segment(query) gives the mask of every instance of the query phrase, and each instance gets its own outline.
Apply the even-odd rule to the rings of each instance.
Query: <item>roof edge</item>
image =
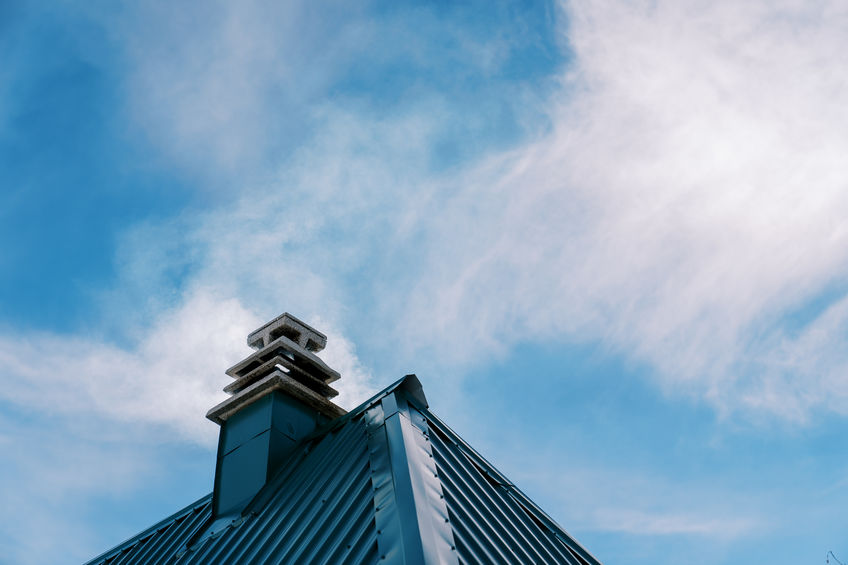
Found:
[[[171,523],[180,518],[202,507],[207,504],[211,504],[213,493],[210,492],[167,517],[159,521],[135,535],[116,545],[86,562],[82,565],[93,565],[102,561],[113,555],[121,552],[132,547],[148,536],[153,534],[164,525]]]
[[[542,525],[558,538],[573,552],[577,553],[579,557],[592,565],[601,565],[601,561],[582,545],[579,541],[560,525],[518,487],[457,433],[429,410],[425,410],[428,421],[436,424],[435,430],[453,442],[470,462],[496,482],[511,497],[521,506],[528,515]]]

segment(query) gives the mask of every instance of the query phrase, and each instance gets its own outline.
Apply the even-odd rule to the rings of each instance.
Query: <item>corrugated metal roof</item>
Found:
[[[283,563],[376,563],[378,559],[370,471],[364,421],[360,418],[310,441],[283,466],[280,473],[265,487],[239,518],[228,519],[222,524],[211,524],[211,495],[203,499],[197,510],[187,509],[89,563],[116,565],[134,564]]]
[[[426,409],[424,415],[428,423],[435,461],[440,475],[460,560],[464,563],[560,563],[576,565],[599,565],[598,561],[464,441]]]
[[[91,560],[87,564],[106,564],[115,565],[127,563],[164,563],[171,556],[176,554],[184,545],[195,531],[211,518],[212,493],[197,501],[114,548]]]
[[[559,563],[585,565],[601,565],[587,551],[428,410],[426,400],[415,376],[404,378],[320,432],[308,437],[240,515],[212,521],[211,494],[88,563],[110,564],[295,563]]]

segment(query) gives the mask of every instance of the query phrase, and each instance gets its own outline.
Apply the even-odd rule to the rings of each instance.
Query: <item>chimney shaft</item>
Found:
[[[232,396],[208,411],[207,417],[221,426],[219,438],[213,501],[213,512],[216,518],[240,512],[277,470],[300,441],[321,425],[345,413],[343,409],[329,401],[338,394],[329,384],[340,377],[314,354],[325,346],[327,337],[286,312],[250,334],[247,344],[258,350],[225,372],[236,380],[223,389]]]

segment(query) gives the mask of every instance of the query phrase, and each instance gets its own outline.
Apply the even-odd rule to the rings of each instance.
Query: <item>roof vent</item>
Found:
[[[274,390],[281,390],[309,405],[325,416],[334,418],[344,414],[344,410],[330,401],[339,393],[328,384],[339,379],[340,375],[315,355],[326,346],[327,337],[287,312],[248,334],[247,343],[257,351],[225,371],[236,380],[223,390],[233,396],[209,410],[206,417],[220,425],[231,415]]]

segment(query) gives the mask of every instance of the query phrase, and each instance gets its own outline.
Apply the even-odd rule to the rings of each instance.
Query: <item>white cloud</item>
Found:
[[[707,539],[719,545],[776,527],[785,527],[771,518],[773,502],[761,492],[744,492],[709,480],[663,476],[657,473],[645,474],[634,468],[621,469],[582,463],[580,454],[571,453],[565,461],[560,453],[544,455],[535,449],[522,454],[522,468],[527,470],[518,475],[519,484],[531,484],[542,491],[538,499],[549,501],[545,508],[564,520],[574,530],[624,533],[637,536],[686,536]],[[555,474],[544,469],[559,469]]]
[[[450,197],[435,202],[428,231],[430,263],[408,312],[407,327],[420,341],[430,335],[463,335],[462,349],[442,353],[477,357],[524,339],[604,341],[625,354],[652,364],[665,387],[705,396],[723,410],[764,410],[799,420],[834,396],[825,408],[847,412],[840,338],[818,339],[815,358],[806,343],[818,322],[793,335],[782,320],[846,276],[848,192],[848,113],[841,101],[848,92],[848,69],[839,56],[848,42],[842,32],[848,15],[833,5],[712,2],[658,3],[585,2],[566,6],[569,24],[566,37],[574,49],[575,61],[564,80],[564,95],[554,111],[554,132],[508,155],[500,155],[453,183]],[[796,362],[779,379],[768,370],[773,355],[789,355]],[[769,401],[748,393],[753,381],[770,384]],[[801,367],[814,365],[830,376],[814,378]]]
[[[145,336],[131,349],[122,348],[101,339],[55,335],[30,335],[23,339],[9,336],[0,339],[0,358],[8,371],[3,397],[21,405],[57,413],[71,414],[92,412],[124,422],[145,422],[172,426],[184,436],[210,444],[215,439],[215,426],[203,419],[205,411],[225,396],[221,391],[227,380],[222,371],[243,356],[244,338],[257,320],[234,299],[222,300],[199,290],[180,307],[161,316]]]
[[[371,30],[361,25],[343,25],[356,19],[359,10],[340,3],[315,10],[303,2],[276,3],[252,0],[235,4],[225,2],[173,4],[168,2],[152,2],[112,14],[108,19],[95,14],[116,37],[116,44],[124,50],[132,69],[125,87],[135,124],[180,165],[188,164],[193,172],[205,171],[207,185],[225,173],[245,174],[265,161],[267,150],[288,146],[288,139],[299,140],[304,134],[309,102],[322,92],[358,43],[369,42]]]
[[[381,120],[326,105],[312,107],[322,128],[284,163],[275,178],[245,188],[235,203],[163,228],[138,228],[125,244],[125,280],[145,279],[131,296],[165,294],[169,278],[149,271],[186,267],[181,294],[156,302],[126,348],[103,339],[44,335],[2,339],[0,355],[16,376],[4,397],[37,405],[61,390],[67,410],[92,406],[117,418],[135,417],[172,425],[191,437],[207,437],[201,415],[220,396],[222,369],[241,356],[244,333],[284,307],[306,319],[324,319],[340,336],[327,352],[354,375],[342,388],[370,388],[370,371],[359,366],[352,344],[389,356],[414,358],[437,352],[437,361],[458,370],[524,340],[604,342],[626,355],[652,364],[663,387],[707,398],[722,410],[763,411],[802,421],[815,406],[844,413],[848,405],[841,345],[846,309],[837,304],[807,326],[789,331],[781,319],[846,277],[848,111],[841,102],[848,89],[848,72],[843,63],[845,13],[825,4],[647,3],[589,2],[565,6],[563,41],[571,44],[575,57],[551,106],[552,132],[465,170],[433,175],[426,163],[441,120],[462,118],[454,107],[435,113],[430,100]],[[208,68],[199,62],[176,78],[166,49],[149,54],[133,51],[141,62],[132,81],[148,81],[163,117],[149,122],[159,136],[175,134],[167,146],[177,159],[201,138],[220,139],[232,133],[239,151],[208,163],[209,171],[228,170],[231,157],[262,138],[251,119],[238,116],[242,106],[259,116],[274,109],[264,92],[291,82],[277,55],[265,57],[265,26],[247,41],[256,13],[214,20],[233,32],[218,39],[242,45]],[[179,116],[195,121],[194,96],[210,97],[199,105],[210,121],[180,126]],[[207,43],[185,44],[175,60],[192,62]],[[268,78],[259,86],[242,80],[244,74]],[[227,150],[216,146],[200,151],[205,158]],[[217,99],[218,88],[238,90]],[[168,252],[149,255],[161,242]],[[218,121],[214,105],[227,110]]]
[[[353,408],[376,392],[380,383],[375,383],[369,369],[363,366],[356,354],[355,345],[350,341],[334,330],[322,320],[318,319],[313,325],[320,328],[328,337],[326,349],[320,353],[323,360],[331,367],[340,373],[343,379],[332,386],[336,386],[341,394],[332,401],[349,410]]]
[[[719,410],[805,421],[814,409],[848,414],[848,364],[844,352],[848,304],[842,295],[848,262],[848,107],[848,65],[844,65],[848,12],[837,2],[639,2],[587,1],[562,6],[562,40],[574,53],[559,90],[548,102],[551,130],[482,162],[436,174],[427,168],[440,126],[464,117],[449,101],[424,96],[381,118],[333,105],[320,96],[358,43],[374,29],[347,27],[318,58],[299,58],[300,38],[273,27],[272,21],[303,22],[297,10],[265,18],[257,5],[219,6],[198,22],[188,21],[190,11],[164,14],[145,8],[140,22],[165,22],[158,47],[116,25],[134,68],[127,83],[133,117],[173,160],[215,178],[255,166],[254,154],[274,154],[276,139],[300,130],[293,112],[309,108],[309,134],[273,175],[264,168],[223,207],[161,225],[136,226],[126,233],[120,259],[120,287],[105,305],[128,316],[107,321],[116,336],[33,334],[0,336],[0,365],[5,367],[2,399],[71,419],[92,412],[101,419],[166,426],[182,437],[211,446],[218,430],[202,414],[223,397],[224,369],[248,353],[243,338],[256,326],[286,308],[329,334],[324,359],[342,373],[340,402],[348,407],[400,375],[381,375],[359,359],[358,350],[394,359],[386,365],[443,364],[454,375],[523,341],[599,342],[653,367],[660,387],[708,399]],[[756,517],[736,516],[731,508],[686,498],[690,505],[656,505],[656,489],[625,507],[614,496],[597,506],[576,499],[568,503],[597,509],[583,524],[606,531],[735,537],[760,527]],[[496,68],[503,46],[469,43],[481,68]],[[786,320],[824,293],[833,299],[805,323]],[[337,29],[312,17],[314,49]],[[590,479],[578,476],[564,494],[584,490]],[[634,497],[639,483],[617,493]],[[392,32],[400,39],[413,23]]]
[[[733,516],[711,517],[704,518],[696,515],[654,513],[616,508],[606,508],[594,512],[594,518],[597,522],[597,527],[605,531],[619,532],[638,535],[694,535],[714,537],[725,539],[737,537],[749,533],[755,526],[753,522],[749,520]]]
[[[0,424],[10,435],[3,441],[4,463],[0,468],[0,479],[4,485],[3,498],[6,511],[0,517],[0,546],[5,561],[23,564],[70,562],[90,558],[106,541],[101,532],[93,532],[79,519],[91,511],[93,493],[104,499],[120,497],[155,474],[149,455],[149,444],[127,442],[126,438],[133,435],[131,428],[95,418],[96,424],[87,428],[80,420],[92,421],[90,417],[81,415],[60,425],[48,416],[44,416],[37,422],[28,421],[26,412],[12,416],[0,410]]]
[[[204,418],[206,411],[227,396],[221,390],[231,380],[224,373],[225,369],[251,352],[245,343],[246,335],[261,324],[261,319],[249,311],[237,299],[222,299],[201,288],[191,293],[181,305],[164,313],[133,347],[124,348],[93,338],[52,335],[31,335],[23,339],[7,336],[0,337],[0,360],[7,371],[2,397],[29,408],[66,416],[85,414],[112,419],[119,422],[164,425],[178,432],[180,437],[210,446],[217,438],[217,427]],[[366,396],[371,391],[368,372],[360,365],[351,342],[331,332],[327,359],[345,371],[348,385],[344,390],[349,403]]]
[[[3,483],[21,485],[5,492],[7,506],[18,510],[0,521],[0,546],[5,556],[17,563],[38,563],[85,559],[119,540],[110,538],[124,531],[120,527],[91,530],[83,525],[67,524],[67,517],[89,513],[95,499],[119,499],[127,493],[158,485],[156,474],[171,466],[157,465],[158,447],[174,441],[189,441],[213,449],[219,428],[203,417],[207,410],[225,398],[222,388],[232,380],[223,371],[251,352],[246,343],[246,335],[264,322],[235,298],[223,298],[210,289],[189,288],[178,305],[157,314],[151,327],[121,328],[126,333],[135,334],[135,341],[121,347],[97,336],[71,336],[50,334],[0,335],[0,363],[5,368],[0,396],[0,423],[7,433],[0,436],[0,444],[10,454],[0,472]],[[321,354],[330,365],[342,371],[345,381],[337,402],[349,408],[373,393],[370,375],[357,358],[353,344],[322,321],[312,321],[328,333],[328,348]],[[18,421],[4,409],[11,401],[26,415],[38,414],[38,419]],[[121,527],[137,528],[138,516]],[[205,490],[205,485],[191,484],[193,489]],[[160,501],[170,506],[174,501]]]
[[[362,4],[329,1],[316,8],[315,3],[299,1],[282,3],[252,0],[238,3],[214,2],[175,4],[157,1],[110,11],[92,10],[91,16],[112,35],[117,49],[126,57],[128,74],[124,85],[132,127],[147,136],[163,155],[192,176],[199,176],[205,189],[240,190],[245,179],[265,179],[269,163],[309,142],[322,119],[323,108],[329,100],[366,108],[360,99],[383,94],[375,88],[363,88],[371,82],[390,82],[413,72],[423,75],[410,85],[411,97],[432,96],[437,100],[449,96],[418,83],[427,81],[427,74],[450,68],[472,68],[484,76],[497,71],[511,49],[537,40],[520,17],[505,33],[477,36],[450,19],[438,17],[440,9],[411,6],[385,10]],[[390,114],[394,100],[372,107],[374,117]],[[441,125],[446,129],[452,124],[445,113]]]

